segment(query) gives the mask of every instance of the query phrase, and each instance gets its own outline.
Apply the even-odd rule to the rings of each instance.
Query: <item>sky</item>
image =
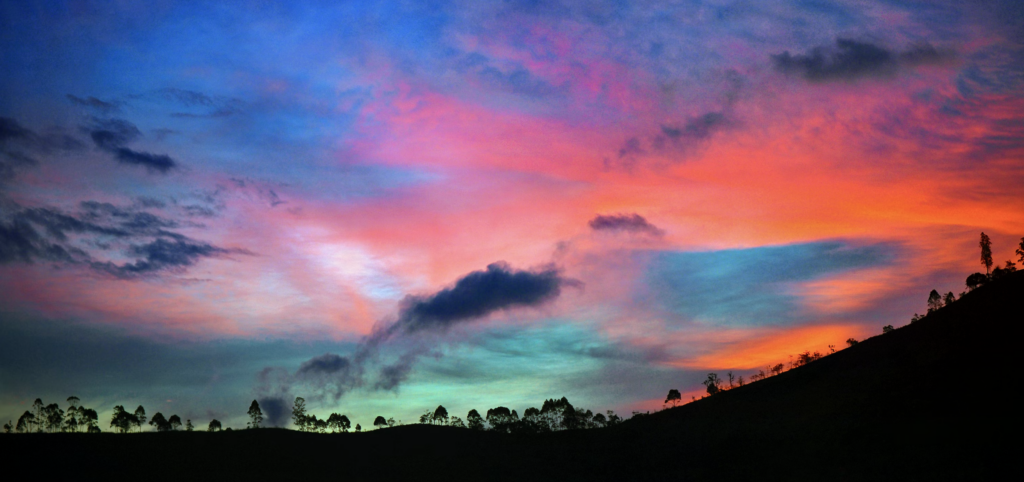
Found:
[[[378,414],[408,423],[440,404],[456,415],[503,405],[519,411],[565,395],[575,406],[626,413],[659,409],[669,388],[698,396],[707,373],[747,375],[805,350],[828,352],[924,313],[929,290],[961,293],[966,276],[979,270],[979,232],[990,235],[997,264],[1010,260],[1024,230],[1024,7],[1013,1],[448,1],[440,2],[180,2],[0,1],[0,302],[0,419],[15,420],[38,397],[50,404],[74,395],[99,412],[104,431],[114,404],[242,428],[250,401],[258,398],[272,425],[288,425],[291,400],[300,395],[321,418],[336,411],[367,427]]]

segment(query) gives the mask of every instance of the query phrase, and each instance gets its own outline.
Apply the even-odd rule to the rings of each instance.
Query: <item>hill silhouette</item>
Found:
[[[10,467],[31,467],[52,476],[102,475],[105,479],[272,478],[337,477],[352,480],[399,479],[434,480],[842,480],[987,480],[1008,472],[1014,459],[1019,411],[1010,406],[1012,387],[1017,384],[1017,359],[1024,288],[1024,272],[1016,272],[966,294],[962,298],[912,324],[872,338],[791,371],[682,406],[633,419],[611,428],[528,435],[511,435],[426,425],[409,425],[357,434],[316,434],[277,429],[243,430],[223,433],[187,432],[130,434],[24,434],[0,436],[0,446]]]

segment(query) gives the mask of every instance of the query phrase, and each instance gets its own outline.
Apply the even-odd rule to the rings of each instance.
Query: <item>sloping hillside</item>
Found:
[[[336,477],[352,480],[394,479],[531,480],[985,480],[1013,467],[1018,445],[1014,439],[1020,416],[1009,394],[1017,382],[1024,271],[985,286],[920,321],[780,375],[689,404],[633,420],[609,429],[515,436],[430,426],[408,426],[360,434],[309,434],[273,429],[225,433],[69,434],[0,435],[6,468],[20,466],[44,468],[40,473],[76,475],[95,471],[107,478],[275,478]]]

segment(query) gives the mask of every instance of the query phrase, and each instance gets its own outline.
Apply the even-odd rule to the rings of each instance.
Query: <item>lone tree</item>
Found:
[[[708,395],[713,395],[717,394],[720,390],[721,381],[716,373],[709,373],[707,379],[701,383],[706,386],[706,388]]]
[[[251,420],[249,424],[251,428],[259,428],[259,427],[263,420],[263,415],[258,403],[256,400],[253,400],[249,408],[247,413]]]
[[[162,413],[156,412],[150,420],[149,424],[155,427],[159,432],[168,431],[172,430],[172,426]],[[179,421],[180,424],[180,418]]]
[[[1018,257],[1019,257],[1018,262],[1024,264],[1024,237],[1022,237],[1018,246],[1015,252]]]
[[[980,237],[980,241],[979,245],[981,249],[981,262],[986,268],[986,274],[991,274],[991,268],[993,264],[993,261],[991,249],[991,240],[983,231]]]
[[[671,404],[674,408],[681,400],[681,396],[680,392],[676,389],[670,389],[664,404],[668,405]]]
[[[435,410],[432,416],[433,423],[438,424],[447,424],[449,417],[447,410],[443,406],[439,405]]]
[[[304,430],[307,423],[305,400],[301,397],[296,397],[292,411],[293,424],[300,430]]]
[[[927,303],[929,313],[936,311],[943,306],[942,296],[934,289],[930,292]]]
[[[168,419],[168,425],[170,426],[170,430],[174,431],[178,429],[182,425],[180,417],[174,414]]]
[[[194,426],[189,418],[186,420],[185,429],[186,431],[190,432],[194,430]]]
[[[379,429],[387,426],[387,421],[381,416],[377,416],[372,424]]]
[[[213,432],[220,431],[222,427],[221,422],[215,419],[213,419],[209,424],[207,430],[209,432]]]

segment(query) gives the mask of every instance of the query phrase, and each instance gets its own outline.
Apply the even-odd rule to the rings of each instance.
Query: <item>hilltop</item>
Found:
[[[1024,272],[1016,272],[983,286],[916,322],[779,375],[672,409],[632,419],[612,428],[531,435],[508,435],[418,424],[359,434],[316,434],[267,429],[215,433],[73,434],[23,434],[0,437],[7,466],[45,467],[45,473],[75,475],[93,471],[117,478],[287,478],[330,476],[348,479],[575,480],[806,480],[826,478],[841,480],[943,480],[990,479],[1011,464],[1012,437],[1019,415],[1009,404],[1015,379],[1024,286]]]

